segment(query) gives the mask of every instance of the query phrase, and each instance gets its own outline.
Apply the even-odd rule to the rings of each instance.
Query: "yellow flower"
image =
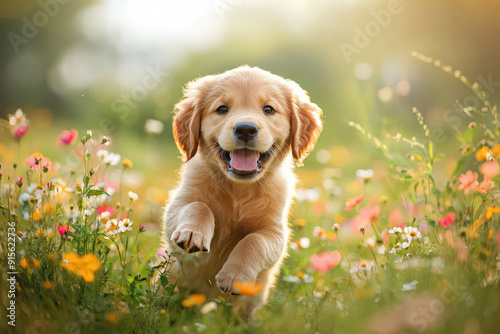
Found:
[[[472,238],[478,238],[479,235],[478,235],[477,231],[479,228],[484,222],[482,219],[477,219],[470,228],[469,231],[468,235]]]
[[[479,161],[483,161],[487,160],[488,153],[492,154],[491,153],[490,148],[486,146],[483,146],[483,147],[476,151],[476,159]]]
[[[132,164],[131,160],[127,159],[123,159],[122,163],[124,167],[132,168],[133,166],[133,162]]]
[[[485,221],[489,221],[494,213],[500,214],[500,207],[490,206],[487,210],[487,211],[485,215]]]
[[[205,295],[201,294],[191,294],[190,296],[182,301],[182,305],[185,307],[193,307],[197,305],[202,304],[206,302],[206,298]]]
[[[493,155],[498,158],[500,157],[500,144],[495,144],[497,145],[493,146],[491,150]]]
[[[42,266],[41,260],[40,262],[38,259],[34,259],[36,260],[33,260],[33,263],[34,267],[39,268]]]
[[[296,225],[300,227],[304,227],[307,223],[307,220],[303,218],[297,218],[296,221]]]
[[[488,239],[489,239],[493,238],[495,234],[495,230],[490,230],[488,234]]]
[[[235,281],[234,284],[238,289],[242,295],[249,296],[253,296],[262,291],[263,285],[264,284],[259,284],[255,282],[250,282],[242,283]]]
[[[21,267],[25,269],[28,268],[29,264],[29,262],[26,258],[22,258],[24,259],[21,259],[19,263],[21,266]]]
[[[100,268],[101,264],[96,255],[94,254],[87,254],[81,257],[77,254],[73,253],[63,254],[63,261],[61,262],[61,266],[68,271],[79,275],[83,278],[86,283],[94,281],[95,277],[95,272]]]
[[[35,212],[33,215],[33,220],[35,221],[39,221],[41,219],[41,215],[40,212]]]

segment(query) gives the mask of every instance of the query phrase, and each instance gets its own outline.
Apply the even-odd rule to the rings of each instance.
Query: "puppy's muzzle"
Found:
[[[251,122],[240,122],[235,125],[233,132],[236,138],[246,143],[252,140],[258,135],[259,131],[259,130],[256,124]]]

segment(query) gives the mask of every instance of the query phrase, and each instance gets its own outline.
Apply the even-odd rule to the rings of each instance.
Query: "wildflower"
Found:
[[[118,224],[118,230],[123,233],[127,231],[132,231],[132,228],[133,222],[129,221],[131,220],[127,218],[123,218],[125,219],[119,221]]]
[[[479,167],[479,171],[486,177],[487,177],[491,179],[495,177],[500,174],[500,170],[498,162],[494,160],[495,161],[488,161],[484,163]]]
[[[489,147],[485,146],[484,146],[477,150],[476,153],[476,159],[479,161],[483,161],[487,160],[488,156],[488,155],[492,155],[492,153]]]
[[[411,244],[412,239],[410,238],[409,237],[407,242],[402,242],[401,244],[401,248],[404,249],[408,248]]]
[[[332,252],[324,252],[319,255],[313,254],[311,257],[311,264],[314,269],[320,272],[326,272],[331,269],[335,268],[341,261],[341,255],[339,251],[336,250]]]
[[[482,182],[477,185],[474,190],[482,194],[485,194],[491,191],[494,187],[494,183],[492,180],[485,176]]]
[[[309,248],[310,244],[310,239],[306,237],[303,237],[298,240],[300,241],[295,241],[290,244],[292,245],[290,245],[292,249],[297,250],[300,248]]]
[[[56,143],[57,146],[66,146],[75,142],[78,136],[78,132],[74,129],[73,129],[69,131],[65,130],[58,136]]]
[[[411,240],[415,240],[421,238],[421,234],[419,230],[417,228],[413,227],[405,227],[404,230],[407,239],[411,241]]]
[[[41,261],[37,259],[33,260],[33,266],[36,268],[40,268],[42,265]]]
[[[110,153],[106,150],[102,149],[100,150],[98,150],[96,154],[97,159],[102,160],[104,160],[109,154]]]
[[[491,150],[493,155],[498,158],[500,157],[500,144],[495,144],[497,145],[493,146]]]
[[[465,173],[467,174],[461,174],[459,178],[459,180],[461,183],[458,188],[458,190],[464,190],[464,194],[467,195],[472,189],[473,191],[476,186],[478,175],[478,174],[469,170]]]
[[[390,242],[390,237],[388,231],[384,229],[381,233],[382,241],[385,245],[388,245]]]
[[[364,199],[365,195],[355,198],[347,199],[344,210],[349,211],[347,210],[351,210],[355,207],[360,204],[363,199]]]
[[[362,169],[358,169],[356,172],[356,176],[360,179],[364,180],[366,182],[370,180],[373,176],[373,170],[369,169],[366,170]]]
[[[131,191],[128,192],[128,197],[129,197],[131,201],[137,201],[139,197],[138,196],[137,194]]]
[[[164,125],[161,121],[154,119],[147,119],[144,126],[146,132],[152,134],[159,134],[163,131],[164,127]]]
[[[16,235],[19,239],[19,240],[23,241],[21,240],[27,237],[27,232],[18,231],[17,230]]]
[[[217,309],[217,304],[214,302],[213,301],[206,303],[200,310],[200,311],[202,314],[206,314],[211,312]]]
[[[115,213],[115,209],[112,207],[107,205],[107,203],[103,203],[102,205],[97,208],[97,210],[96,210],[98,215],[102,215],[105,211],[106,213],[107,211],[108,217],[113,215]]]
[[[394,253],[401,250],[402,249],[401,247],[401,243],[397,243],[393,246],[393,250],[392,248],[390,252],[389,250],[389,253]]]
[[[118,165],[119,164],[121,160],[121,156],[118,154],[114,153],[110,153],[105,157],[103,158],[103,162],[109,165],[114,166]]]
[[[23,179],[21,177],[17,177],[16,180],[16,185],[20,188],[22,187],[23,183]]]
[[[236,288],[240,291],[240,294],[247,296],[253,296],[257,294],[262,291],[263,287],[263,284],[258,283],[254,282],[249,282],[243,283],[235,281],[234,284]]]
[[[182,301],[182,305],[185,307],[189,307],[191,308],[197,305],[202,304],[206,302],[206,299],[205,295],[201,294],[191,294],[190,296]]]
[[[307,220],[303,218],[300,218],[296,219],[296,225],[300,227],[304,227],[307,223]]]
[[[45,281],[41,283],[42,287],[47,290],[51,289],[53,288],[53,284],[52,283],[48,281]]]
[[[117,326],[119,323],[118,317],[114,314],[112,313],[110,313],[106,316],[106,320],[113,326]]]
[[[284,277],[283,276],[283,281],[291,283],[298,283],[296,284],[303,283],[310,283],[313,281],[313,277],[307,274],[300,272],[295,275],[291,275]]]
[[[61,236],[66,235],[67,235],[68,229],[68,224],[64,224],[61,226],[58,222],[57,227],[58,231]]]
[[[30,167],[33,170],[40,170],[41,167],[45,172],[45,169],[51,169],[52,167],[52,162],[48,158],[43,156],[40,152],[35,152],[25,160],[26,165]]]
[[[363,226],[359,228],[360,234],[361,232],[364,237],[366,231],[365,226],[364,228]]]
[[[141,224],[139,231],[140,232],[144,232],[146,228],[146,225],[145,224]]]
[[[399,227],[395,227],[391,229],[390,228],[389,233],[394,234],[402,233],[404,231]]]
[[[369,271],[373,266],[373,261],[362,260],[357,262],[356,261],[356,266],[359,271]]]
[[[494,213],[499,214],[500,214],[500,207],[493,206],[489,206],[491,207],[488,207],[487,211],[484,218],[485,218],[485,221],[489,221]]]
[[[197,332],[202,332],[206,330],[207,328],[207,326],[201,323],[194,323],[194,327],[195,326]]]
[[[124,167],[131,168],[133,167],[133,162],[132,164],[131,160],[127,159],[123,159],[122,164]]]
[[[25,269],[29,267],[29,262],[26,258],[22,258],[19,262],[20,266]]]
[[[455,214],[453,213],[447,213],[444,219],[440,218],[438,218],[438,220],[443,227],[449,227],[454,222],[455,218]]]
[[[416,287],[418,283],[419,282],[415,280],[409,283],[403,284],[401,291],[405,292],[407,291],[416,290]]]
[[[341,229],[341,225],[337,223],[335,223],[332,228],[333,228],[334,231],[337,232]]]
[[[108,146],[111,144],[111,141],[109,137],[105,136],[104,135],[101,139],[101,144],[105,144],[103,145]]]
[[[14,115],[9,115],[9,123],[11,126],[12,132],[14,136],[18,139],[20,139],[26,132],[29,124],[29,120],[27,119],[25,114],[23,113],[21,109],[17,109]]]
[[[79,275],[83,278],[86,283],[94,281],[95,277],[95,272],[100,268],[101,264],[99,260],[95,254],[87,254],[81,257],[75,253],[68,253],[63,255],[63,260],[60,266],[70,272],[75,273]]]

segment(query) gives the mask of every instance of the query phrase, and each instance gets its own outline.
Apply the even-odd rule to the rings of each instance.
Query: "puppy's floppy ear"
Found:
[[[193,158],[197,151],[199,142],[201,127],[202,104],[204,95],[207,89],[208,81],[206,78],[201,78],[187,84],[186,88],[184,90],[184,95],[182,100],[176,104],[174,109],[175,115],[173,121],[173,135],[177,146],[179,150],[183,155],[182,159],[186,162]]]
[[[299,85],[292,81],[288,81],[289,84],[292,90],[292,100],[291,127],[290,140],[292,155],[299,166],[301,166],[308,153],[312,151],[323,128],[321,118],[323,114],[321,109],[315,104],[311,102],[307,92],[302,89]]]

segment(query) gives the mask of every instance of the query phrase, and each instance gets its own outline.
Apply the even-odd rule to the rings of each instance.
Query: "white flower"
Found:
[[[195,327],[197,331],[198,332],[202,332],[206,330],[207,328],[207,326],[203,324],[199,323],[194,323]]]
[[[37,187],[37,184],[35,183],[31,183],[30,186],[26,187],[26,191],[31,194]]]
[[[118,154],[110,152],[103,160],[103,162],[110,165],[115,166],[119,164],[121,160],[121,156]]]
[[[304,283],[309,283],[313,281],[313,277],[307,274],[304,274],[300,273],[296,275],[291,275],[284,277],[283,276],[283,281],[291,283],[297,283],[295,284]]]
[[[363,169],[359,169],[356,171],[356,175],[357,177],[366,181],[370,180],[373,176],[373,170],[369,169],[365,170]]]
[[[336,232],[341,229],[341,225],[337,223],[335,223],[332,228],[335,232]]]
[[[128,193],[128,197],[132,200],[130,201],[137,201],[139,197],[138,196],[137,194],[131,191],[129,191]]]
[[[15,126],[17,125],[22,126],[26,126],[30,123],[29,122],[26,117],[26,116],[21,109],[17,109],[14,115],[10,115],[9,122],[10,125]]]
[[[200,310],[202,314],[206,314],[217,309],[217,304],[215,302],[211,301],[211,302],[206,303]]]
[[[112,220],[107,221],[105,226],[106,232],[106,233],[110,234],[115,235],[120,232],[119,230],[118,223],[116,219],[112,219]]]
[[[84,216],[88,216],[92,215],[92,211],[90,210],[85,210],[84,212]]]
[[[367,247],[375,247],[376,245],[376,241],[377,241],[375,236],[371,236],[373,237],[366,238],[364,242],[364,246]]]
[[[416,280],[409,283],[403,284],[401,291],[405,292],[406,291],[416,290],[416,287],[418,283]]]
[[[397,244],[396,243],[391,251],[388,252],[390,253],[394,253],[401,250],[401,245],[402,244],[398,243]]]
[[[395,227],[391,229],[390,228],[389,233],[393,234],[398,233],[402,233],[402,229],[399,227]]]
[[[405,227],[404,231],[408,240],[415,240],[421,238],[421,234],[417,228],[413,227]]]
[[[118,226],[119,232],[123,232],[121,233],[128,231],[132,231],[132,228],[133,222],[132,222],[127,218],[122,219],[124,220],[119,221]]]
[[[405,249],[409,247],[411,243],[411,239],[408,239],[408,242],[403,242],[401,245],[402,248]]]
[[[29,193],[24,193],[19,196],[19,200],[18,201],[21,206],[22,206],[26,203],[29,203],[30,199],[30,197],[31,197]]]
[[[110,153],[106,150],[102,149],[97,151],[96,156],[99,160],[104,160],[109,154]]]
[[[303,248],[309,248],[310,244],[310,239],[306,237],[303,237],[299,239],[300,246]]]

